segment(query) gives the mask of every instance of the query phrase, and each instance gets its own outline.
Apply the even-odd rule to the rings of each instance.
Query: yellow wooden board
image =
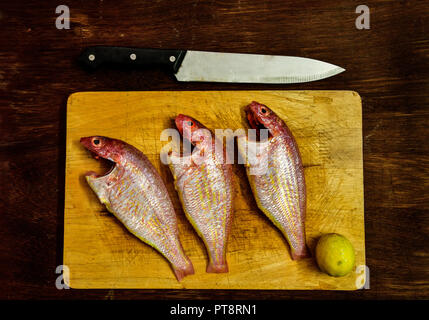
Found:
[[[161,92],[85,92],[73,94],[68,98],[64,244],[64,263],[68,268],[65,279],[72,288],[166,288],[209,289],[298,289],[355,290],[365,276],[355,271],[344,277],[334,278],[320,272],[313,258],[292,262],[287,244],[279,232],[257,208],[242,165],[234,165],[235,210],[227,252],[229,274],[206,274],[207,255],[203,244],[185,217],[173,184],[173,178],[167,166],[161,163],[159,153],[165,142],[159,140],[163,129],[174,127],[172,119],[179,113],[188,114],[212,129],[235,129],[248,127],[244,117],[244,107],[253,100],[268,105],[288,124],[298,143],[304,163],[308,195],[306,228],[308,245],[313,253],[318,237],[326,233],[336,232],[345,235],[352,243],[356,252],[356,267],[365,265],[362,142],[361,99],[357,93],[349,91],[210,91],[206,92],[184,91],[165,91]],[[179,284],[166,260],[156,251],[133,236],[102,206],[84,178],[84,173],[91,170],[102,173],[108,169],[94,159],[79,143],[80,136],[103,135],[123,140],[142,150],[158,170],[168,189],[178,216],[180,239],[195,268],[195,275],[188,276]]]

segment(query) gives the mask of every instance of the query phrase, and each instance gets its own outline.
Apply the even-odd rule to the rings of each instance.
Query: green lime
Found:
[[[349,240],[340,234],[330,233],[322,236],[319,240],[316,247],[316,259],[320,269],[324,272],[332,276],[338,277],[346,275],[353,269],[355,262],[355,255],[353,247]]]

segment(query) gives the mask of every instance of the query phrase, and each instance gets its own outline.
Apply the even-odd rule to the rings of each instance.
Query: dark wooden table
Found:
[[[62,1],[15,1],[2,1],[0,8],[0,172],[1,176],[0,209],[0,298],[11,299],[43,298],[48,299],[93,298],[100,299],[222,298],[375,299],[398,298],[429,298],[429,142],[429,5],[428,1],[374,0],[364,2],[371,10],[369,31],[355,28],[355,8],[362,2],[347,0],[325,1],[250,0],[216,1],[183,0],[174,2],[165,0],[151,1],[134,0],[120,1],[67,1],[71,15],[71,29],[58,30],[55,25],[56,16],[55,9]],[[56,290],[56,266],[62,263],[66,106],[67,95],[79,91],[128,90],[220,90],[224,89],[315,89],[356,90],[362,97],[363,105],[366,254],[371,277],[370,289],[352,292],[294,291],[129,290]],[[318,82],[292,85],[251,85],[196,83],[179,83],[163,72],[147,71],[101,70],[91,75],[76,65],[76,57],[85,46],[96,44],[259,53],[304,56],[334,63],[347,69],[346,73]]]

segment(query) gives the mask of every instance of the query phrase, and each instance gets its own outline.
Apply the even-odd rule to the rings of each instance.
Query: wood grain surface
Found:
[[[83,298],[106,299],[241,299],[350,299],[429,298],[429,195],[428,191],[429,171],[428,117],[429,113],[429,11],[427,1],[370,0],[365,2],[372,12],[370,30],[359,30],[355,28],[356,6],[363,3],[350,0],[305,1],[291,0],[145,1],[141,0],[67,1],[71,15],[70,29],[58,30],[55,25],[57,1],[16,1],[2,1],[0,8],[0,187],[0,299],[69,299]],[[58,290],[55,286],[55,268],[63,262],[64,189],[66,113],[66,100],[71,93],[82,91],[188,90],[355,90],[362,97],[366,259],[370,272],[370,289],[350,292],[318,291],[237,290]],[[95,73],[88,73],[77,65],[76,58],[85,46],[103,44],[163,48],[179,48],[303,56],[330,62],[345,68],[346,72],[322,81],[292,85],[255,85],[196,83],[179,83],[161,71],[101,70]]]
[[[362,138],[361,100],[357,93],[348,91],[218,91],[202,92],[190,91],[178,92],[167,91],[147,92],[84,92],[71,95],[67,104],[67,121],[64,250],[64,263],[69,269],[67,282],[73,288],[126,288],[151,289],[155,288],[218,289],[252,289],[357,290],[356,282],[366,278],[354,269],[347,277],[331,277],[319,271],[314,259],[291,260],[287,245],[282,236],[256,207],[243,165],[233,165],[234,213],[227,253],[229,272],[224,274],[206,274],[207,257],[203,244],[185,218],[178,196],[174,188],[174,180],[167,166],[161,162],[160,153],[168,141],[161,141],[161,133],[166,129],[174,128],[172,120],[180,113],[192,116],[211,129],[248,129],[243,108],[253,100],[266,104],[285,120],[297,140],[305,170],[308,199],[306,221],[307,243],[313,252],[318,238],[323,234],[336,232],[345,235],[353,244],[356,254],[356,267],[365,265],[365,246],[363,192]],[[85,172],[100,166],[80,144],[80,137],[94,135],[108,136],[126,141],[144,152],[160,174],[167,187],[179,220],[179,234],[186,253],[194,264],[195,274],[178,283],[168,263],[162,256],[127,232],[113,215],[108,214],[84,178]],[[106,172],[106,168],[99,169],[100,174]]]

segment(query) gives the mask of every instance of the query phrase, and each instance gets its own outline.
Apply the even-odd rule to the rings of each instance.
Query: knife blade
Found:
[[[346,70],[330,63],[308,58],[288,56],[251,54],[165,49],[151,49],[120,47],[98,46],[85,48],[78,60],[89,68],[95,69],[103,65],[116,65],[134,68],[162,68],[174,74],[178,81],[228,82],[243,83],[265,83],[280,84],[310,82],[333,76]]]

